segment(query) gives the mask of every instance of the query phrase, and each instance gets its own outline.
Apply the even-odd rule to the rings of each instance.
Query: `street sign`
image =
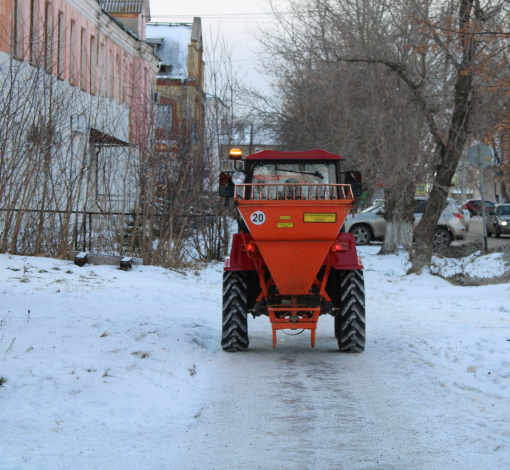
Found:
[[[427,196],[427,185],[425,184],[418,184],[416,187],[415,195],[420,196]]]
[[[490,165],[493,157],[492,151],[486,145],[480,144],[475,144],[468,152],[468,159],[470,164],[474,167],[480,169],[484,169]],[[488,253],[487,240],[486,212],[485,207],[485,195],[484,188],[483,171],[480,171],[481,191],[481,200],[483,224],[485,253]]]
[[[472,146],[467,155],[469,162],[473,167],[485,169],[487,167],[491,164],[493,158],[493,154],[491,149],[487,146],[483,144],[477,144]]]

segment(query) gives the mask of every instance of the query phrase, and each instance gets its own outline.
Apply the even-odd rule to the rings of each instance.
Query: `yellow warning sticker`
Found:
[[[290,216],[281,216],[283,215],[279,216],[279,219],[282,220],[291,220],[292,217]]]
[[[293,228],[293,223],[291,222],[280,222],[282,223],[278,223],[277,226],[279,228]]]
[[[307,223],[335,223],[337,219],[337,217],[336,213],[304,213],[304,222]]]

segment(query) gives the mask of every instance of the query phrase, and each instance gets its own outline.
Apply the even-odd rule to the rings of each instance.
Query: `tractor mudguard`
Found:
[[[238,233],[233,235],[231,252],[230,256],[225,258],[224,271],[250,271],[256,269],[254,259],[249,257],[245,248],[245,244],[252,242],[254,237],[249,233]]]
[[[354,236],[352,233],[344,232],[340,232],[336,238],[338,245],[339,243],[342,247],[341,251],[332,252],[333,258],[331,267],[338,270],[343,270],[364,269],[364,267],[361,259],[357,254],[356,246]],[[330,255],[328,255],[324,261],[323,265],[327,265]]]

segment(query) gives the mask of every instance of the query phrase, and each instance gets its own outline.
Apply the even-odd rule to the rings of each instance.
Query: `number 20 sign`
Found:
[[[251,222],[255,225],[260,225],[264,223],[266,219],[266,218],[265,214],[261,211],[256,211],[252,213],[250,217]]]

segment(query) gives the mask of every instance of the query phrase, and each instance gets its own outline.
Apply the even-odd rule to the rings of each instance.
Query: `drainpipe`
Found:
[[[186,91],[186,129],[188,133],[189,131],[189,87],[184,84],[187,80],[186,79],[182,79],[181,82],[184,89],[185,87]]]

